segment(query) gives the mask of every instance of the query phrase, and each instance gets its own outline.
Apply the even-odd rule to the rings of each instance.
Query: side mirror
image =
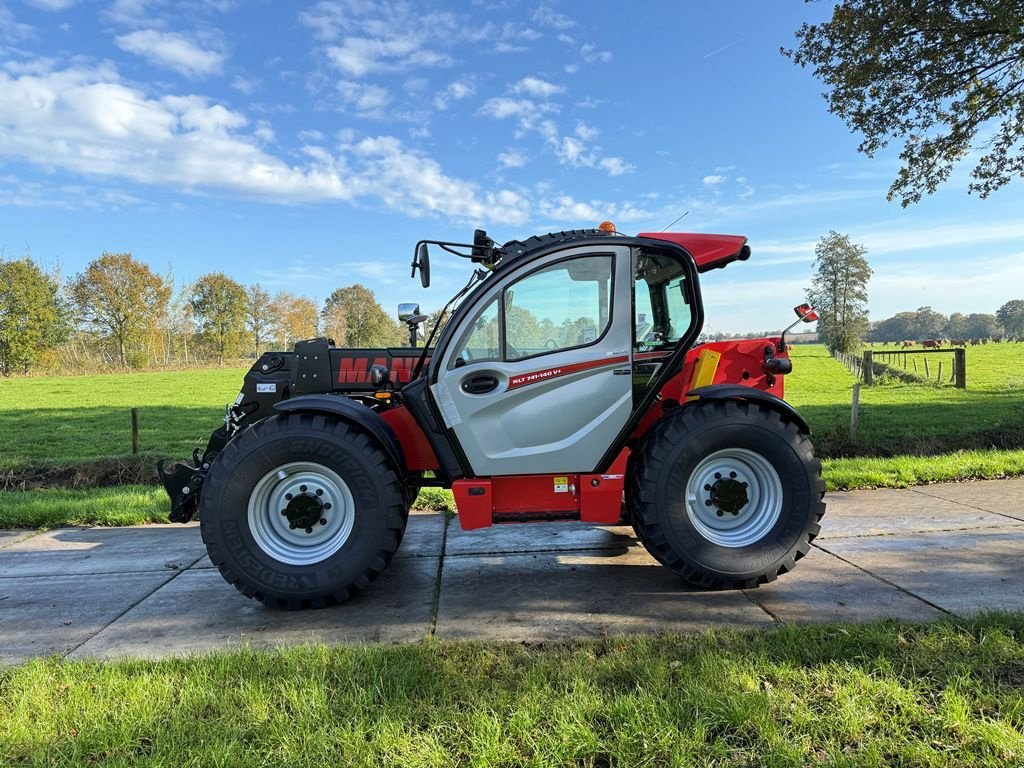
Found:
[[[794,311],[797,316],[802,322],[807,323],[813,322],[819,319],[818,314],[810,304],[806,303],[794,307]]]
[[[408,323],[410,319],[421,314],[419,305],[415,303],[400,303],[398,306],[398,318],[401,323]]]
[[[414,257],[411,265],[412,269],[410,277],[414,277],[418,268],[422,287],[427,288],[430,284],[429,248],[426,242],[420,241],[415,248]]]

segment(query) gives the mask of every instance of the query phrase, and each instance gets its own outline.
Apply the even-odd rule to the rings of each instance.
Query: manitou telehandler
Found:
[[[791,371],[784,334],[799,322],[817,319],[809,305],[797,307],[798,320],[778,337],[695,344],[704,321],[698,274],[749,258],[750,250],[742,236],[662,233],[623,236],[608,222],[597,229],[561,232],[498,245],[479,229],[470,244],[423,240],[416,245],[411,269],[428,286],[430,246],[465,257],[476,266],[467,285],[453,298],[421,349],[415,347],[419,325],[427,319],[415,304],[399,307],[413,346],[387,349],[340,349],[325,337],[299,342],[292,352],[263,353],[246,375],[242,389],[202,453],[159,473],[172,502],[171,520],[186,522],[197,512],[210,560],[239,592],[273,606],[295,609],[342,602],[377,578],[398,550],[416,494],[425,484],[452,488],[462,529],[550,520],[616,525],[624,518],[653,557],[690,582],[706,587],[747,588],[776,579],[807,553],[824,512],[823,485],[804,419],[783,398],[783,375]]]

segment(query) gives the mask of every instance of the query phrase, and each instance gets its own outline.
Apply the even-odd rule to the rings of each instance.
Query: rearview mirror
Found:
[[[410,319],[421,314],[419,305],[415,303],[400,303],[398,306],[398,318],[401,323],[408,323]]]
[[[817,313],[809,303],[805,303],[794,307],[794,312],[802,322],[807,323],[813,322],[819,319]]]
[[[420,241],[416,247],[412,267],[411,277],[415,277],[417,269],[419,269],[422,288],[429,288],[430,280],[429,250],[426,242]]]

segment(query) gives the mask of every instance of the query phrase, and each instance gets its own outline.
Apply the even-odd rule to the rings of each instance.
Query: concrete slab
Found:
[[[826,497],[826,515],[823,520],[821,539],[841,537],[924,531],[946,531],[1011,525],[1005,517],[932,496],[925,496],[912,490],[879,489],[875,490],[829,493]]]
[[[612,550],[448,557],[444,563],[436,629],[437,637],[453,639],[536,641],[630,633],[685,632],[719,626],[742,627],[766,627],[775,622],[738,591],[699,591],[691,588],[637,547],[630,547],[624,555]]]
[[[852,565],[813,547],[811,552],[799,562],[794,574],[782,576],[776,581],[747,592],[747,596],[784,623],[837,622],[865,622],[883,618],[896,618],[910,620],[928,620],[942,616],[940,611],[894,587],[874,578]]]
[[[145,571],[170,572],[188,567],[201,557],[204,551],[197,527],[153,525],[127,528],[61,528],[42,533],[0,550],[0,578],[56,575],[141,572]]]
[[[968,616],[987,609],[1024,610],[1024,570],[1020,567],[1024,556],[1024,532],[1018,526],[944,533],[931,533],[822,540],[820,546],[936,605],[961,616]]]
[[[410,642],[425,638],[431,623],[438,560],[429,558],[406,558],[393,561],[378,580],[362,594],[346,604],[322,610],[291,612],[268,608],[241,595],[214,570],[190,570],[183,573],[76,650],[71,658],[95,657],[112,658],[125,656],[158,658],[246,645],[268,647],[315,642],[333,643]]]
[[[940,498],[1018,519],[1024,521],[1024,478],[1016,478],[996,481],[980,481],[957,483],[944,483],[917,487],[912,490],[918,494]]]
[[[445,515],[437,513],[415,513],[410,516],[405,535],[398,551],[395,555],[395,559],[414,557],[429,557],[436,558],[440,556],[444,539]],[[208,569],[214,567],[206,554],[191,568],[195,569]]]
[[[587,550],[610,550],[622,553],[637,542],[631,527],[597,526],[576,522],[496,525],[482,529],[463,531],[456,518],[449,526],[446,550],[446,555],[476,555],[498,553]]]
[[[20,540],[36,535],[37,531],[22,529],[16,529],[12,530],[0,530],[0,550]]]
[[[149,593],[172,578],[174,573],[144,573],[99,575],[84,579],[79,576],[65,576],[0,579],[0,663],[8,664],[21,662],[35,656],[67,652],[84,642]]]

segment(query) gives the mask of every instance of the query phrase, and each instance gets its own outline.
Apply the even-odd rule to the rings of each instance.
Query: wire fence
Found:
[[[945,349],[893,350],[864,350],[861,354],[834,352],[833,356],[842,363],[863,383],[870,386],[875,384],[877,380],[892,379],[906,383],[923,383],[954,386],[966,390],[966,350],[962,348]]]

